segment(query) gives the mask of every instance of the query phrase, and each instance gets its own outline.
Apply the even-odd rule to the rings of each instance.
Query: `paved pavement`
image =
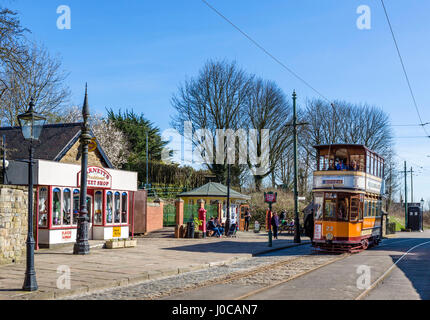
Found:
[[[35,255],[36,274],[39,287],[39,291],[30,293],[20,290],[24,278],[25,264],[17,264],[0,266],[0,299],[51,299],[62,298],[75,294],[92,292],[103,289],[139,283],[150,279],[154,279],[230,263],[242,259],[248,259],[255,255],[268,250],[267,238],[265,234],[244,233],[238,232],[238,238],[179,239],[146,237],[138,239],[138,244],[136,248],[117,249],[111,250],[100,248],[101,242],[91,242],[91,244],[99,247],[91,249],[91,254],[86,256],[76,256],[72,254],[72,247],[49,250],[45,249],[37,251]],[[59,279],[64,274],[56,272],[61,265],[70,268],[71,282],[71,289],[59,289],[57,283],[62,283]],[[278,240],[274,240],[272,250],[294,245],[292,236],[280,236]]]

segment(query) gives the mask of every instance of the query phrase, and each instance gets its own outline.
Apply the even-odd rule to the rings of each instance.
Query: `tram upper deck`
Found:
[[[376,195],[381,195],[383,190],[384,164],[384,159],[376,153],[370,150],[363,145],[347,144],[336,144],[334,145],[323,145],[315,146],[317,153],[317,167],[313,175],[313,192],[335,191],[354,193],[368,193]]]

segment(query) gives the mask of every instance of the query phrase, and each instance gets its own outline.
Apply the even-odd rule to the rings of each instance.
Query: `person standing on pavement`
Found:
[[[272,216],[271,223],[273,231],[273,235],[274,239],[278,239],[278,232],[279,222],[279,218],[276,212],[274,212]]]
[[[311,209],[311,212],[306,215],[304,223],[305,232],[306,236],[308,236],[313,242],[314,228],[314,209]]]
[[[249,226],[251,215],[249,211],[249,208],[246,208],[245,213],[245,224],[244,228],[248,233],[249,227]]]

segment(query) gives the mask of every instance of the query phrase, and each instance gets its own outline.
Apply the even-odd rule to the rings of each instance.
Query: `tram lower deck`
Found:
[[[329,192],[327,193],[316,193],[315,196],[316,209],[314,227],[314,234],[313,245],[316,249],[333,252],[355,252],[367,249],[369,246],[376,245],[381,241],[381,201],[378,197],[361,194],[353,194],[338,192]]]

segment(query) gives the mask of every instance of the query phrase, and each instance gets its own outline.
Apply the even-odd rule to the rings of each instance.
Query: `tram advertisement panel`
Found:
[[[314,238],[318,240],[320,240],[322,237],[322,225],[320,224],[315,224],[314,229]]]
[[[314,175],[313,186],[314,189],[322,189],[336,187],[340,188],[355,189],[366,190],[366,191],[380,194],[382,186],[381,180],[372,177],[368,177],[355,175]]]

